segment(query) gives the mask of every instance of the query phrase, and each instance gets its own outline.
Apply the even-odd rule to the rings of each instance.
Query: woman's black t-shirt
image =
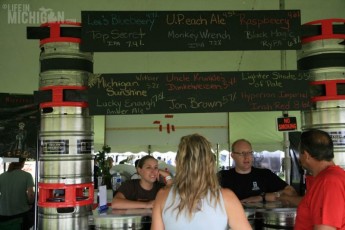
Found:
[[[151,190],[147,190],[143,189],[140,185],[140,179],[134,179],[132,180],[128,180],[126,181],[119,187],[118,192],[120,192],[124,195],[126,199],[134,201],[148,201],[155,200],[157,194],[160,189],[165,186],[165,184],[157,182],[153,183],[153,187]]]

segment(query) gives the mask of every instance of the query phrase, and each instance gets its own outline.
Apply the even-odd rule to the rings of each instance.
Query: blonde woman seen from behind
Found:
[[[204,137],[197,134],[193,134],[181,138],[176,157],[176,174],[172,185],[162,189],[158,192],[153,209],[151,230],[176,230],[180,229],[217,230],[225,230],[230,228],[234,230],[243,230],[252,229],[247,219],[242,205],[236,196],[231,190],[220,188],[217,176],[214,170],[215,162],[215,158],[211,148],[211,143]]]

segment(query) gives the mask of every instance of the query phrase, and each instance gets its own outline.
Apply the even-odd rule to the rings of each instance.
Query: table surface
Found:
[[[152,209],[112,209],[109,207],[107,211],[103,213],[99,213],[98,210],[95,210],[94,215],[100,218],[104,218],[107,216],[121,217],[134,216],[151,216],[152,214]]]
[[[263,202],[255,203],[247,203],[243,204],[244,209],[247,210],[264,211],[289,210],[296,210],[296,207],[282,204],[280,201],[275,201],[277,202],[271,202],[261,203]]]
[[[152,209],[111,209],[110,206],[107,210],[101,213],[98,212],[98,208],[94,210],[93,215],[97,218],[116,217],[137,216],[151,216],[152,212]],[[249,203],[243,204],[244,210],[247,211],[252,211],[250,210],[259,211],[280,211],[278,210],[287,211],[295,211],[297,207],[283,205],[282,203],[278,202],[269,202],[265,203]]]
[[[133,229],[136,226],[140,226],[143,224],[151,224],[152,209],[111,209],[110,207],[105,211],[100,213],[97,209],[93,210],[93,222],[96,227],[107,228],[121,228],[124,226],[132,226]]]

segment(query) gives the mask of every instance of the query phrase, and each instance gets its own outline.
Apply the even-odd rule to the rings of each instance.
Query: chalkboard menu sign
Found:
[[[0,133],[0,157],[5,157],[16,158],[20,157],[27,158],[36,158],[37,152],[37,132],[40,122],[40,111],[37,104],[34,103],[34,96],[25,94],[14,94],[0,93],[0,122],[1,126]]]
[[[167,73],[139,73],[117,74],[96,74],[89,78],[89,89],[88,96],[90,112],[91,115],[112,115],[145,114],[191,113],[218,112],[261,111],[282,111],[305,110],[310,108],[310,96],[308,90],[308,85],[311,77],[307,71],[247,71],[245,72],[189,72]]]
[[[296,50],[301,48],[299,31],[301,26],[299,10],[265,10],[255,11],[148,11],[144,12],[140,11],[82,11],[82,36],[81,50],[94,52],[155,51],[213,51],[236,50]]]

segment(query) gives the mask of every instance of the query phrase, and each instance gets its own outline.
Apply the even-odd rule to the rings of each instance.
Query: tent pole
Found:
[[[231,167],[231,158],[230,154],[231,150],[230,135],[231,135],[230,130],[231,129],[230,122],[230,111],[228,114],[228,144],[229,142],[228,147],[229,152],[228,159],[229,159],[228,164],[230,170]]]
[[[290,145],[289,137],[288,132],[284,131],[283,134],[284,143],[283,144],[284,154],[283,165],[283,169],[285,176],[285,181],[289,184],[290,184],[291,166],[291,159],[289,151]],[[285,70],[287,69],[286,64],[286,52],[285,50],[281,50],[280,52],[281,56],[281,70]],[[284,10],[285,8],[285,0],[280,0],[279,3],[279,8],[280,10]],[[282,112],[284,117],[288,117],[288,111],[284,111]]]
[[[289,133],[286,131],[283,132],[284,138],[284,142],[283,146],[284,150],[283,169],[285,176],[285,180],[290,186],[291,182],[291,178],[290,180],[291,172],[291,165],[290,148]],[[288,117],[288,112],[284,110],[283,115],[284,117]]]

